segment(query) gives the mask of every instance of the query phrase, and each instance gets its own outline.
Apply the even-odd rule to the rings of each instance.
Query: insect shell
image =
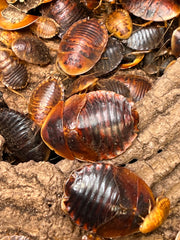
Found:
[[[92,73],[97,77],[99,77],[109,73],[118,67],[118,66],[121,62],[124,56],[124,52],[125,52],[124,46],[118,39],[113,37],[109,37],[108,40],[108,42],[104,51],[100,59],[87,74],[92,74]]]
[[[137,102],[138,101],[142,99],[145,95],[151,88],[151,84],[146,77],[130,74],[125,75],[123,74],[117,74],[112,77],[112,79],[119,81],[128,87],[130,91],[130,93],[133,99],[133,101]]]
[[[164,28],[162,27],[150,26],[146,26],[148,27],[141,28],[133,32],[131,36],[127,39],[122,41],[129,47],[129,48],[137,50],[151,50],[156,48],[159,46],[163,39],[164,32]]]
[[[170,202],[168,198],[162,197],[160,197],[156,199],[156,204],[155,206],[149,213],[145,218],[143,222],[140,226],[139,230],[143,233],[147,233],[152,231],[154,230],[162,224],[167,218],[169,214],[170,206]]]
[[[44,42],[39,39],[39,38],[31,36],[26,36],[18,38],[14,41],[13,40],[12,47],[11,45],[13,51],[16,55],[16,56],[22,60],[26,61],[26,62],[34,64],[38,64],[42,66],[47,64],[50,62],[51,58],[48,47],[46,46]]]
[[[66,100],[65,102],[61,101],[52,109],[42,126],[41,133],[42,138],[49,147],[62,157],[70,159],[76,159],[88,161],[96,161],[106,159],[111,159],[119,155],[129,147],[137,135],[138,113],[133,107],[133,102],[129,101],[123,96],[110,91],[105,91],[96,91],[78,95],[74,95]]]
[[[59,35],[57,35],[61,38],[66,31],[68,30],[71,25],[79,20],[89,16],[90,15],[89,10],[84,6],[86,5],[82,4],[79,0],[56,0],[51,3],[47,10],[45,8],[45,15],[52,18],[56,21],[59,26]]]
[[[19,236],[21,235],[17,236],[19,235],[13,235],[11,236],[6,236],[1,239],[0,240],[30,240],[30,239],[24,236]]]
[[[54,78],[49,78],[51,79],[46,80],[41,83],[34,89],[29,102],[28,109],[29,115],[30,117],[37,125],[42,126],[43,123],[48,114],[53,107],[61,100],[63,100],[64,96],[64,89],[61,83],[58,79]]]
[[[13,52],[9,49],[4,48],[0,48],[0,72],[2,75],[2,83],[7,87],[13,89],[21,89],[25,87],[26,87],[28,80],[28,74],[26,68],[24,64],[19,62],[19,61],[14,55],[13,57]]]
[[[58,30],[58,24],[51,18],[46,17],[42,16],[38,18],[36,22],[35,22],[30,26],[31,30],[39,37],[46,38],[48,38],[46,39],[54,37],[58,32],[59,28]]]
[[[171,40],[171,46],[172,54],[177,57],[179,57],[180,55],[180,27],[176,28],[173,32]]]
[[[160,0],[162,1],[156,0],[119,0],[119,2],[124,6],[122,7],[128,10],[128,11],[132,13],[136,16],[140,17],[146,20],[158,21],[159,22],[168,20],[173,18],[179,15],[180,11],[180,7],[179,0]]]
[[[129,38],[132,32],[133,27],[132,26],[132,22],[131,18],[129,14],[126,10],[122,9],[119,9],[109,14],[106,20],[106,26],[109,32],[114,36],[121,39],[125,39]]]
[[[91,231],[104,238],[113,238],[128,235],[139,231],[139,227],[142,222],[142,217],[145,217],[148,213],[149,205],[150,203],[153,208],[155,204],[154,196],[151,190],[142,179],[135,175],[134,173],[127,169],[122,167],[116,167],[110,164],[98,163],[95,164],[87,165],[80,169],[73,172],[65,184],[64,193],[61,204],[62,210],[69,214],[70,218],[79,226],[88,231]]]
[[[108,39],[108,34],[105,25],[101,23],[98,19],[93,18],[87,19],[80,20],[73,24],[64,35],[60,43],[57,58],[57,65],[58,69],[63,70],[66,74],[74,76],[82,74],[86,72],[92,68],[100,58],[106,46]]]
[[[20,162],[23,162],[31,160],[38,161],[43,161],[48,159],[50,151],[49,150],[43,142],[40,136],[40,131],[38,127],[36,126],[32,120],[20,113],[10,109],[5,108],[1,108],[3,109],[0,109],[0,133],[5,139],[7,148]]]

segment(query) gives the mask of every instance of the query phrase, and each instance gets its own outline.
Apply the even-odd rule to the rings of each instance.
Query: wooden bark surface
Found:
[[[117,239],[126,240],[175,240],[177,234],[180,229],[180,58],[166,72],[162,77],[158,79],[143,100],[137,103],[136,107],[140,117],[139,127],[140,131],[137,138],[126,152],[117,158],[106,162],[110,162],[116,165],[124,164],[142,178],[152,189],[155,197],[163,194],[169,198],[171,202],[171,209],[170,214],[166,222],[157,230],[149,234],[144,235],[140,233]],[[86,163],[75,161],[70,161],[65,159],[54,165],[48,162],[38,162],[30,161],[26,163],[21,163],[15,166],[3,161],[0,162],[0,238],[6,235],[18,234],[26,236],[33,240],[80,240],[84,232],[70,221],[69,217],[64,214],[60,207],[61,198],[63,193],[63,186],[71,171],[80,167]],[[46,75],[46,71],[53,70],[48,68],[38,75],[30,67],[31,75],[34,80],[31,86],[35,85],[35,79]],[[26,103],[20,98],[19,108],[26,113],[27,111]],[[9,106],[16,108],[17,103],[12,98],[9,102]],[[24,94],[28,102],[28,94],[32,91],[29,88]],[[2,151],[4,141],[3,138],[0,138],[0,147]],[[8,101],[8,92],[4,90],[4,96]],[[0,152],[0,158],[2,157]]]

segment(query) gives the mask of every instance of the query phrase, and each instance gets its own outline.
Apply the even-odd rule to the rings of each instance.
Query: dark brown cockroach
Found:
[[[7,88],[12,89],[20,89],[25,88],[28,82],[28,75],[26,67],[23,63],[19,63],[21,62],[14,56],[13,57],[13,52],[9,49],[4,48],[0,48],[0,72],[2,75],[2,82]]]
[[[46,80],[41,83],[34,89],[29,102],[28,109],[28,110],[30,117],[37,125],[42,126],[43,123],[45,119],[50,111],[59,101],[64,99],[64,89],[61,83],[58,79],[54,78],[49,78],[51,79]]]
[[[143,19],[153,21],[165,21],[173,18],[179,15],[180,11],[180,7],[179,0],[160,0],[162,1],[156,0],[119,0],[120,3],[122,3],[123,7],[136,16],[140,17]]]
[[[130,99],[131,97],[129,88],[123,83],[121,82],[117,79],[114,79],[113,77],[111,78],[105,79],[101,79],[96,82],[96,85],[92,86],[92,89],[95,90],[101,90],[112,91],[116,93],[124,96],[125,97]]]
[[[8,5],[6,1],[7,0],[1,0],[0,13],[0,28],[6,30],[15,30],[20,29],[26,27],[31,24],[38,19],[38,16],[30,15],[31,14],[26,14],[17,8],[12,5]]]
[[[50,151],[47,147],[43,142],[41,138],[40,133],[39,127],[37,127],[31,119],[20,113],[10,109],[5,108],[1,108],[3,109],[0,109],[0,133],[5,139],[8,150],[13,154],[17,161],[24,162],[31,160],[38,161],[43,161],[48,159]]]
[[[58,24],[60,28],[59,31],[59,37],[63,37],[62,36],[69,28],[72,24],[79,20],[89,16],[90,15],[89,11],[85,6],[84,4],[77,0],[54,0],[45,12],[45,15],[54,19]]]
[[[177,28],[173,31],[173,32],[171,40],[171,50],[173,55],[177,57],[180,57],[180,27],[179,27]]]
[[[38,38],[36,37],[30,36],[26,35],[28,36],[21,37],[12,42],[12,46],[11,46],[13,51],[16,55],[16,56],[22,60],[26,61],[26,62],[35,64],[44,65],[48,64],[50,62],[51,58],[48,47],[45,44],[45,43]]]
[[[167,217],[168,213],[166,206],[167,198],[162,199],[156,204],[152,191],[143,180],[128,169],[121,167],[116,167],[110,164],[96,163],[95,164],[87,165],[73,172],[70,176],[65,185],[64,194],[61,204],[62,211],[65,211],[76,224],[86,230],[91,231],[98,236],[106,238],[115,238],[131,234],[142,230],[141,223],[143,226],[143,217],[147,221],[148,212],[150,211],[153,216],[150,221],[156,227],[150,230],[153,230],[161,225],[162,223],[155,225],[159,218],[157,214],[158,210],[162,210],[160,216],[165,215],[165,219]]]
[[[10,236],[6,236],[0,239],[1,240],[30,240],[30,239],[24,236],[20,235],[14,235]]]
[[[51,110],[41,129],[41,135],[45,143],[60,156],[70,159],[77,159],[91,161],[96,161],[104,159],[111,159],[119,155],[129,147],[137,135],[138,114],[133,107],[133,102],[129,101],[123,96],[110,91],[105,91],[95,91],[83,94],[74,95],[66,100],[65,103],[61,101]]]
[[[108,38],[108,34],[105,25],[98,20],[94,18],[90,19],[86,19],[80,20],[75,23],[71,26],[63,37],[60,43],[57,58],[57,67],[61,70],[67,74],[72,76],[79,75],[85,73],[91,69],[101,57],[102,54],[107,44]]]
[[[114,36],[120,39],[125,39],[129,38],[132,32],[133,27],[131,18],[128,12],[129,11],[127,11],[123,9],[118,9],[116,10],[110,14],[108,16],[106,20],[106,26],[109,32]]]
[[[118,67],[122,60],[123,59],[125,50],[124,49],[124,45],[117,39],[113,37],[109,37],[108,40],[108,42],[104,51],[100,59],[88,73],[89,74],[93,74],[97,77],[99,77],[111,72]]]
[[[33,32],[39,37],[44,38],[48,38],[46,39],[54,37],[58,32],[59,30],[58,24],[56,23],[54,19],[47,17],[42,16],[38,18],[37,21],[33,23],[30,27]]]
[[[159,46],[163,39],[164,33],[164,28],[162,27],[150,26],[146,26],[148,27],[141,28],[133,32],[131,36],[126,40],[123,40],[124,43],[126,43],[127,47],[137,50],[151,50],[156,48]]]
[[[146,54],[146,55],[143,62],[143,69],[147,74],[152,75],[161,76],[165,73],[164,72],[169,65],[170,64],[176,59],[176,57],[172,55],[169,55],[169,53],[165,53],[164,55],[158,55],[157,51],[151,51],[150,53]]]
[[[131,96],[135,102],[138,101],[143,98],[146,93],[151,89],[151,85],[147,78],[146,77],[130,74],[125,74],[127,75],[122,74],[118,74],[114,76],[113,75],[112,79],[115,79],[126,85],[129,88]]]

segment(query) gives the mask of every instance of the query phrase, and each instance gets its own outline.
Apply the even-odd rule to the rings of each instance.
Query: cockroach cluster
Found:
[[[81,239],[94,239],[113,238],[130,234],[140,231],[144,233],[150,232],[160,226],[168,216],[170,205],[169,199],[161,196],[155,200],[151,190],[144,181],[126,168],[118,167],[98,161],[115,158],[124,152],[129,148],[141,130],[138,127],[139,115],[135,107],[135,102],[140,101],[153,86],[153,80],[148,80],[162,74],[166,68],[180,55],[180,50],[179,46],[180,38],[179,19],[180,7],[178,0],[139,0],[24,0],[1,0],[0,13],[0,72],[3,85],[12,91],[24,88],[31,82],[27,69],[28,64],[38,65],[43,68],[50,64],[56,64],[56,74],[41,82],[32,92],[28,106],[28,116],[10,109],[0,96],[0,133],[5,138],[8,151],[21,163],[31,159],[37,161],[49,160],[50,148],[63,158],[92,162],[73,172],[65,184],[61,207],[77,225],[93,233]],[[59,41],[59,47],[55,59],[51,56],[51,51],[44,42],[49,39]],[[135,67],[144,71],[147,75],[139,75],[125,70]],[[4,239],[27,239],[22,236],[9,236]]]

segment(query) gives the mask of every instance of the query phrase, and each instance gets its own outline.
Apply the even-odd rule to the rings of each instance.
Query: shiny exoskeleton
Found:
[[[45,14],[50,17],[54,19],[58,24],[60,28],[59,36],[62,37],[62,36],[69,28],[72,24],[79,20],[83,18],[88,17],[89,13],[88,9],[86,8],[84,4],[77,0],[56,0],[52,2]]]
[[[74,95],[66,100],[65,103],[61,101],[52,109],[45,121],[41,129],[41,135],[45,143],[58,154],[63,157],[70,159],[78,159],[88,161],[96,161],[104,159],[110,159],[119,155],[129,147],[137,135],[138,114],[134,108],[133,110],[133,102],[129,101],[123,96],[110,91],[105,91],[96,91],[78,95]]]
[[[93,88],[95,90],[101,90],[112,91],[116,93],[120,94],[127,98],[130,98],[131,97],[129,88],[124,84],[117,79],[113,78],[108,78],[110,79],[100,79],[97,83]]]
[[[37,161],[41,161],[46,160],[49,156],[49,150],[43,142],[41,138],[39,129],[34,123],[32,120],[20,113],[10,109],[5,108],[1,108],[3,109],[0,109],[0,133],[5,139],[7,148],[19,161],[23,162],[31,160]]]
[[[29,63],[38,64],[42,66],[47,64],[50,62],[51,58],[48,47],[46,46],[44,42],[39,39],[39,38],[31,36],[25,36],[19,38],[14,41],[13,40],[12,47],[11,45],[13,51],[16,55],[19,58]]]
[[[129,38],[132,32],[133,27],[132,26],[132,22],[131,18],[126,10],[122,9],[119,9],[109,14],[106,20],[106,26],[109,32],[114,36],[121,39],[125,39]]]
[[[126,85],[129,88],[131,96],[135,102],[141,100],[145,95],[151,88],[151,84],[146,77],[130,74],[125,75],[123,74],[118,74],[114,76],[113,75],[112,79],[115,79]]]
[[[30,117],[37,125],[42,126],[43,123],[48,114],[53,107],[61,100],[63,100],[64,94],[64,90],[62,85],[59,80],[55,78],[51,78],[49,79],[44,81],[37,86],[34,90],[31,96],[28,107],[28,110]]]
[[[180,57],[180,27],[179,27],[177,28],[173,31],[173,32],[171,40],[171,46],[172,54],[177,57]]]
[[[65,184],[64,194],[61,205],[63,210],[70,215],[71,219],[78,225],[88,231],[92,231],[98,235],[107,238],[113,238],[128,235],[139,231],[139,225],[143,222],[142,217],[144,217],[148,214],[149,204],[153,208],[155,204],[155,201],[151,190],[142,179],[126,168],[120,167],[116,167],[109,164],[97,163],[95,164],[87,165],[80,169],[73,172]]]
[[[120,3],[122,3],[123,7],[136,16],[140,17],[146,20],[159,21],[165,21],[173,18],[179,15],[180,11],[180,7],[179,0],[160,0],[162,1],[156,0],[119,0]]]
[[[15,57],[10,49],[2,48],[0,48],[0,72],[2,75],[2,83],[7,87],[11,89],[21,89],[25,87],[26,87],[28,80],[28,74],[26,68],[24,64],[19,62],[19,60]]]
[[[57,58],[57,64],[58,68],[63,70],[66,74],[71,75],[79,75],[84,73],[91,69],[101,57],[102,54],[106,46],[108,39],[108,34],[105,25],[98,20],[94,18],[90,19],[86,19],[80,20],[73,24],[64,35],[60,43]]]
[[[100,77],[101,76],[109,73],[118,67],[118,66],[121,62],[124,56],[124,47],[122,43],[117,39],[113,37],[109,37],[108,42],[104,51],[100,59],[88,73],[88,74],[92,74],[93,73],[96,77]]]
[[[164,33],[164,29],[163,27],[149,26],[147,27],[141,28],[133,32],[131,36],[126,40],[123,40],[124,43],[130,48],[137,50],[151,50],[157,48],[160,44],[162,42]]]

